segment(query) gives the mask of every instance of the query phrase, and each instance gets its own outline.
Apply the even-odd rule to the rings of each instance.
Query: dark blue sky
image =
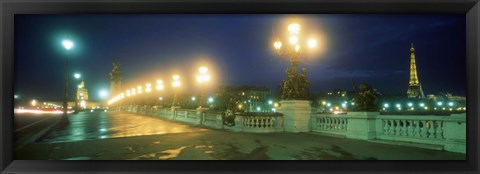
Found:
[[[75,43],[75,47],[69,54],[71,72],[71,94],[78,83],[72,79],[73,72],[81,72],[92,99],[96,100],[100,89],[109,89],[109,74],[113,61],[120,61],[124,85],[128,87],[160,78],[167,80],[176,72],[182,75],[185,86],[193,86],[193,71],[201,64],[206,62],[214,74],[215,84],[230,85],[247,85],[266,86],[275,90],[285,77],[285,68],[290,65],[287,59],[278,57],[274,54],[272,42],[275,37],[285,35],[288,22],[295,18],[302,26],[302,33],[315,35],[323,40],[318,45],[325,50],[304,56],[300,66],[307,68],[308,78],[311,82],[311,91],[315,93],[326,92],[336,88],[352,89],[351,80],[354,79],[357,83],[369,83],[383,93],[405,93],[408,85],[410,56],[409,49],[412,41],[416,49],[417,67],[420,81],[426,94],[434,94],[444,91],[459,95],[465,95],[466,82],[465,27],[465,15],[356,15],[338,14],[306,15],[159,15],[15,15],[15,91],[23,98],[62,98],[63,94],[64,66],[66,54],[61,45],[62,38],[71,38]]]

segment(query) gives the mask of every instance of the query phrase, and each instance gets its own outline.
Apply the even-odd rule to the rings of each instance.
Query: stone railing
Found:
[[[377,121],[377,134],[376,138],[379,139],[399,141],[403,141],[429,144],[446,145],[445,149],[453,148],[452,143],[456,144],[463,141],[462,145],[466,138],[466,125],[465,114],[456,114],[451,116],[418,116],[414,117],[408,116],[384,115],[378,116]],[[462,151],[461,149],[457,149]]]
[[[192,124],[197,124],[201,123],[201,115],[197,114],[198,113],[194,110],[177,109],[174,111],[173,120],[189,123]]]
[[[349,119],[344,116],[340,115],[312,115],[311,120],[312,131],[315,132],[327,132],[333,134],[338,134],[342,135],[345,134],[347,130],[348,120]]]
[[[221,112],[213,112],[207,111],[202,113],[202,119],[201,124],[206,126],[215,128],[219,129],[223,129],[224,127],[223,119],[222,114]]]
[[[466,153],[466,114],[454,114],[450,116],[416,115],[380,115],[376,112],[352,112],[344,115],[322,114],[312,114],[311,119],[311,131],[329,135],[343,136],[347,138],[367,140],[385,140],[424,144],[441,145],[444,150],[463,153]]]
[[[236,115],[235,118],[235,130],[245,132],[279,132],[283,131],[283,122],[282,124],[283,119],[282,114],[276,113],[241,113],[243,114]]]

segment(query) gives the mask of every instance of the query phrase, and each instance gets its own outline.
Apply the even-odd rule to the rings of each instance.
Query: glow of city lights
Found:
[[[414,105],[412,103],[408,103],[409,108],[410,107]]]
[[[274,107],[278,107],[279,106],[278,103],[274,103]]]
[[[200,73],[203,74],[207,73],[208,72],[208,68],[206,67],[200,67],[199,70]]]
[[[136,90],[137,89],[133,88],[130,90],[132,91],[132,95],[136,95]]]
[[[330,107],[331,105],[331,103],[327,103],[327,106]]]
[[[399,108],[402,106],[400,104],[396,104],[396,107]]]
[[[297,36],[291,36],[289,39],[289,40],[292,45],[296,45],[297,44],[299,40]]]
[[[208,100],[209,102],[213,102],[213,98],[211,97],[209,97]]]
[[[453,106],[455,104],[453,102],[449,102],[448,104],[449,106]]]
[[[298,52],[299,52],[300,48],[300,45],[296,45],[295,47],[295,51]]]
[[[159,100],[163,100],[163,97],[159,97]]]
[[[274,48],[278,50],[279,49],[282,47],[282,43],[280,41],[276,41],[275,43],[274,41]]]
[[[242,105],[238,105],[238,108],[241,109],[242,107]]]
[[[389,106],[388,102],[387,104],[386,102],[384,105],[385,108],[388,108]]]
[[[82,85],[78,85],[78,88],[82,88]]]
[[[300,30],[300,25],[296,23],[293,23],[288,26],[288,30],[290,33],[291,34],[299,34]]]
[[[140,94],[142,93],[142,86],[137,86],[137,93]]]
[[[32,107],[33,106],[36,106],[37,102],[34,98],[31,102]]]
[[[344,103],[343,102],[341,106],[345,108],[348,106]]]
[[[268,102],[269,105],[272,105],[273,103],[272,99],[271,101],[270,99]]]
[[[258,112],[259,111],[262,109],[259,107],[256,108]]]
[[[74,76],[77,80],[78,79],[82,76],[78,73],[75,73]]]
[[[437,106],[438,105],[440,106],[444,104],[441,102],[437,102]]]
[[[192,97],[191,100],[194,101],[197,99],[194,97]]]
[[[317,41],[313,39],[309,39],[307,43],[308,47],[311,48],[315,48],[317,45]]]
[[[151,85],[152,84],[148,83],[145,85],[146,87],[145,91],[148,93],[149,92],[151,92]]]
[[[157,80],[156,90],[163,90],[164,89],[164,85],[162,80]]]
[[[420,107],[424,107],[426,105],[424,103],[420,103]]]
[[[62,43],[63,47],[68,50],[70,50],[72,47],[73,49],[74,43],[70,40],[63,40]]]
[[[172,78],[174,81],[172,82],[172,86],[175,87],[179,87],[181,85],[180,80],[179,82],[180,76],[178,75],[173,75]]]
[[[103,98],[107,97],[108,93],[106,90],[100,90],[99,95],[102,99]]]
[[[14,95],[14,99],[18,99],[20,97],[18,95]]]

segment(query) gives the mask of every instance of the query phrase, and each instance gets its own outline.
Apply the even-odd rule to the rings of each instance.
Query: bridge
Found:
[[[309,119],[310,125],[308,131],[298,133],[285,131],[285,119],[283,114],[244,113],[235,115],[234,124],[226,124],[224,113],[199,109],[165,108],[145,105],[123,105],[121,106],[112,106],[109,111],[82,112],[68,115],[71,123],[68,127],[52,129],[48,134],[16,151],[16,159],[65,159],[74,160],[97,159],[132,159],[153,160],[198,159],[266,159],[289,160],[296,159],[313,160],[437,160],[441,159],[466,160],[465,147],[465,113],[448,116],[381,115],[376,112],[352,112],[342,115],[311,113]]]

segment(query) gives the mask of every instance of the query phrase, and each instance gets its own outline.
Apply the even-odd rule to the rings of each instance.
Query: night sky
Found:
[[[67,53],[70,65],[70,93],[71,97],[79,82],[72,78],[74,72],[81,73],[92,100],[99,100],[99,90],[104,89],[109,90],[109,73],[112,69],[112,62],[120,60],[124,86],[128,88],[161,78],[169,84],[171,77],[174,73],[180,74],[184,85],[187,89],[195,89],[194,73],[200,65],[208,65],[214,78],[211,85],[212,89],[219,85],[243,85],[266,86],[275,91],[285,77],[285,68],[290,66],[288,59],[276,56],[273,49],[273,41],[278,38],[283,39],[287,32],[287,24],[294,19],[302,25],[302,36],[315,36],[319,41],[318,49],[302,57],[300,67],[306,67],[311,85],[311,92],[316,93],[328,92],[336,88],[352,90],[352,78],[358,84],[364,82],[370,84],[382,93],[389,94],[406,93],[409,79],[410,47],[412,41],[415,46],[418,75],[425,94],[437,94],[441,92],[449,92],[455,95],[465,95],[466,81],[466,53],[465,15],[351,15],[343,14],[303,15],[160,15],[15,15],[15,92],[23,99],[63,99],[64,68],[67,55],[61,44],[62,38],[69,38],[75,42],[75,47]]]

